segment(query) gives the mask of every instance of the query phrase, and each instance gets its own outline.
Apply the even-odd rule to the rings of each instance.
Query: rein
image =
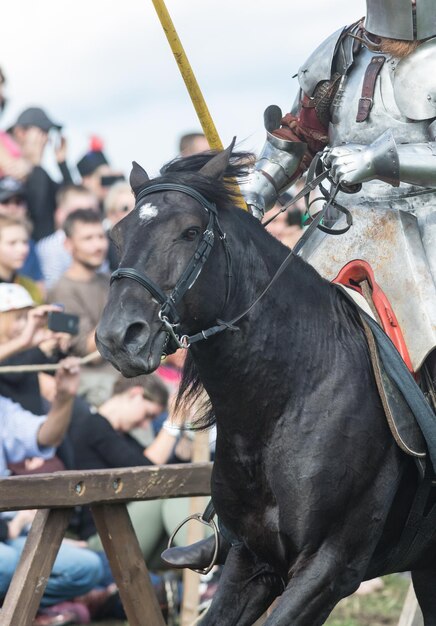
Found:
[[[290,263],[298,254],[306,242],[312,234],[319,226],[328,209],[333,202],[340,188],[340,184],[337,184],[334,189],[328,201],[320,212],[315,217],[308,228],[294,247],[285,258],[266,287],[246,310],[229,321],[217,320],[218,324],[208,329],[194,335],[185,338],[188,342],[187,349],[191,344],[207,339],[228,329],[233,330],[240,330],[235,325],[250,312],[257,305],[283,273]]]
[[[214,232],[215,228],[224,247],[227,264],[227,283],[226,298],[223,310],[228,303],[231,291],[232,261],[229,245],[220,225],[216,206],[193,188],[186,185],[178,184],[160,183],[148,187],[139,193],[136,200],[136,207],[146,196],[159,191],[178,191],[192,197],[200,203],[209,215],[209,221],[195,252],[170,294],[166,294],[155,282],[145,275],[141,274],[134,268],[119,268],[113,272],[110,283],[125,277],[134,280],[144,287],[161,306],[158,316],[167,334],[167,340],[163,349],[163,355],[171,354],[178,348],[188,349],[192,344],[205,340],[226,330],[238,331],[236,324],[249,313],[262,299],[278,279],[292,260],[299,252],[316,228],[328,230],[321,226],[321,222],[329,208],[334,202],[341,185],[335,186],[323,208],[313,219],[303,235],[281,264],[268,284],[247,309],[228,322],[217,318],[217,324],[194,335],[179,335],[180,319],[177,307],[184,295],[194,284],[211,252],[215,239]],[[327,170],[309,182],[290,204],[293,204],[312,190],[329,174]],[[328,229],[330,233],[342,234],[352,226],[351,214],[346,210],[348,227],[337,231]]]

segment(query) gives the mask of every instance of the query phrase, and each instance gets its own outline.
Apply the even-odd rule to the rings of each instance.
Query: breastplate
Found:
[[[354,143],[369,144],[382,134],[386,129],[391,128],[397,143],[420,143],[429,141],[428,121],[415,122],[402,115],[395,102],[393,86],[393,77],[397,63],[395,59],[386,54],[386,61],[376,82],[373,105],[368,119],[364,122],[355,122],[366,69],[375,54],[364,47],[361,52],[355,59],[355,64],[344,81],[332,106],[329,136],[331,145],[335,146],[346,143]]]
[[[395,101],[393,86],[393,77],[398,61],[388,55],[376,83],[372,108],[368,119],[363,122],[356,122],[359,100],[361,98],[364,75],[374,53],[364,48],[355,59],[355,64],[343,81],[331,109],[331,122],[329,128],[330,146],[335,146],[352,143],[369,145],[387,129],[391,129],[397,143],[425,143],[431,140],[429,134],[429,121],[413,121],[402,115]],[[340,201],[349,206],[369,203],[378,205],[389,203],[408,211],[417,209],[428,201],[428,196],[435,197],[435,191],[431,191],[415,186],[403,184],[396,188],[379,181],[371,181],[363,185],[361,192],[350,196],[340,193]]]

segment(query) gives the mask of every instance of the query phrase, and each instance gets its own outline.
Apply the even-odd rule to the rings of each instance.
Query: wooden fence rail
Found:
[[[110,564],[130,626],[164,626],[164,622],[126,506],[129,501],[209,495],[212,463],[198,463],[155,467],[84,471],[73,471],[0,479],[0,512],[24,509],[40,509],[36,515],[30,531],[18,566],[12,580],[0,614],[0,626],[31,626],[37,611],[57,554],[75,506],[80,505],[90,505],[97,529]]]
[[[27,509],[38,509],[17,569],[13,577],[0,614],[0,626],[31,626],[37,611],[59,548],[76,505],[90,505],[97,529],[110,564],[130,626],[165,626],[161,611],[157,601],[141,551],[126,508],[126,502],[179,497],[205,496],[210,494],[211,463],[194,463],[177,465],[85,471],[71,471],[39,475],[10,477],[0,480],[0,512]],[[422,626],[422,618],[411,588],[398,626]]]

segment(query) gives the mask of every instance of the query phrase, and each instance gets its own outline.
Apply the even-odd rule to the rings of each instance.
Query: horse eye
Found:
[[[185,240],[190,241],[194,241],[197,237],[199,233],[199,229],[194,227],[190,227],[192,228],[189,228],[184,231],[182,236]]]

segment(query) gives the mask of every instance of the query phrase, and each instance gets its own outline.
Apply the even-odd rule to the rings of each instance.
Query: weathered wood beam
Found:
[[[146,565],[125,504],[112,504],[108,505],[93,506],[91,509],[97,529],[110,564],[113,575],[118,587],[125,612],[130,626],[166,626],[154,591]]]
[[[41,508],[73,507],[78,505],[147,500],[180,497],[209,495],[212,463],[199,463],[197,464],[178,464],[148,467],[136,467],[105,470],[73,471],[27,476],[16,476],[0,479],[0,511]]]

